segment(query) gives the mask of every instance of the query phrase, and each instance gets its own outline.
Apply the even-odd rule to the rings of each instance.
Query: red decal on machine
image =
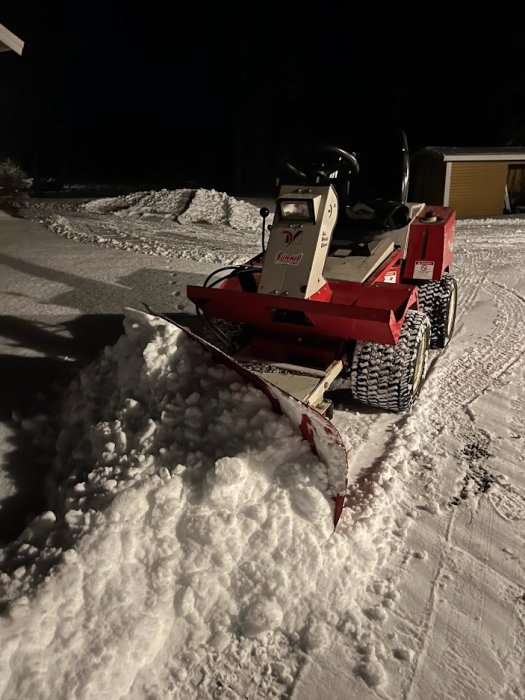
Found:
[[[287,253],[283,251],[279,251],[275,256],[275,260],[276,264],[298,265],[303,257],[303,253]]]
[[[288,247],[293,241],[293,235],[292,231],[288,230],[284,230],[283,233],[285,236],[285,246]]]
[[[288,247],[294,242],[299,239],[302,234],[302,229],[298,229],[295,233],[289,230],[284,230],[283,233],[285,236],[285,246]]]

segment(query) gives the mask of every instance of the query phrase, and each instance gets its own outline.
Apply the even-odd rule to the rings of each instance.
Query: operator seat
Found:
[[[400,130],[383,132],[382,144],[376,133],[372,140],[364,141],[351,148],[356,154],[359,165],[359,174],[350,182],[333,183],[338,194],[340,213],[334,236],[358,243],[366,243],[373,239],[378,233],[401,228],[410,222],[410,211],[407,205],[409,172],[409,158],[406,134]]]
[[[397,129],[394,135],[389,131],[381,131],[383,143],[376,132],[368,142],[364,141],[357,147],[352,144],[347,150],[327,145],[306,145],[282,159],[280,180],[288,184],[330,184],[336,189],[339,205],[339,214],[333,237],[353,244],[365,244],[373,239],[378,233],[403,227],[410,222],[410,212],[406,204],[408,192],[409,161],[406,134]],[[349,156],[345,159],[338,156],[345,153]],[[354,160],[354,167],[348,163]]]

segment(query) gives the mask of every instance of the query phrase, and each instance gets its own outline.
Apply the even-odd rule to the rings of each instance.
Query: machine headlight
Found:
[[[313,204],[312,200],[300,199],[302,200],[295,200],[289,199],[289,200],[280,200],[280,210],[281,218],[285,220],[310,221],[314,223]]]

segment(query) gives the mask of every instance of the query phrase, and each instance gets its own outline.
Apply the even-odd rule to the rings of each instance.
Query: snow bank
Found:
[[[56,235],[92,245],[117,249],[175,260],[184,260],[221,265],[244,263],[260,251],[262,221],[257,207],[214,190],[200,190],[182,189],[173,191],[165,190],[133,193],[125,196],[97,199],[67,208],[62,208],[42,219],[42,206],[36,206],[33,214]]]
[[[175,218],[186,209],[194,194],[194,190],[186,188],[172,191],[166,189],[136,192],[126,195],[94,199],[78,206],[80,210],[92,213],[109,214],[115,214],[121,216],[140,216],[157,215]]]
[[[324,468],[287,419],[273,413],[264,394],[245,382],[231,369],[214,363],[206,351],[173,325],[132,312],[125,319],[125,335],[73,382],[65,401],[50,512],[35,520],[7,556],[0,584],[8,612],[1,620],[0,692],[11,697],[60,696],[67,687],[69,696],[108,698],[173,694],[187,698],[209,696],[228,686],[231,696],[267,697],[285,692],[308,654],[329,644],[335,630],[351,629],[360,613],[359,598],[386,548],[385,517],[370,511],[351,527],[351,536],[332,533],[332,504],[323,493],[326,477]]]
[[[258,208],[251,204],[214,190],[185,188],[172,191],[167,190],[139,192],[117,197],[97,199],[79,205],[79,209],[90,213],[107,214],[123,217],[162,217],[177,220],[180,224],[203,223],[215,225],[226,225],[237,230],[252,231],[260,231],[261,221]]]

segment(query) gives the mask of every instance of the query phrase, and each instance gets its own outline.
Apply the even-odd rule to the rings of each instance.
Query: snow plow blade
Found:
[[[309,444],[311,450],[324,463],[327,472],[329,493],[334,502],[334,530],[341,515],[344,503],[347,485],[348,456],[340,434],[335,426],[318,411],[292,396],[242,365],[224,352],[167,316],[156,313],[148,309],[148,313],[174,325],[193,341],[197,343],[213,356],[214,360],[232,369],[246,381],[262,391],[268,399],[274,412],[285,415]],[[129,309],[133,313],[145,314],[145,312]]]

